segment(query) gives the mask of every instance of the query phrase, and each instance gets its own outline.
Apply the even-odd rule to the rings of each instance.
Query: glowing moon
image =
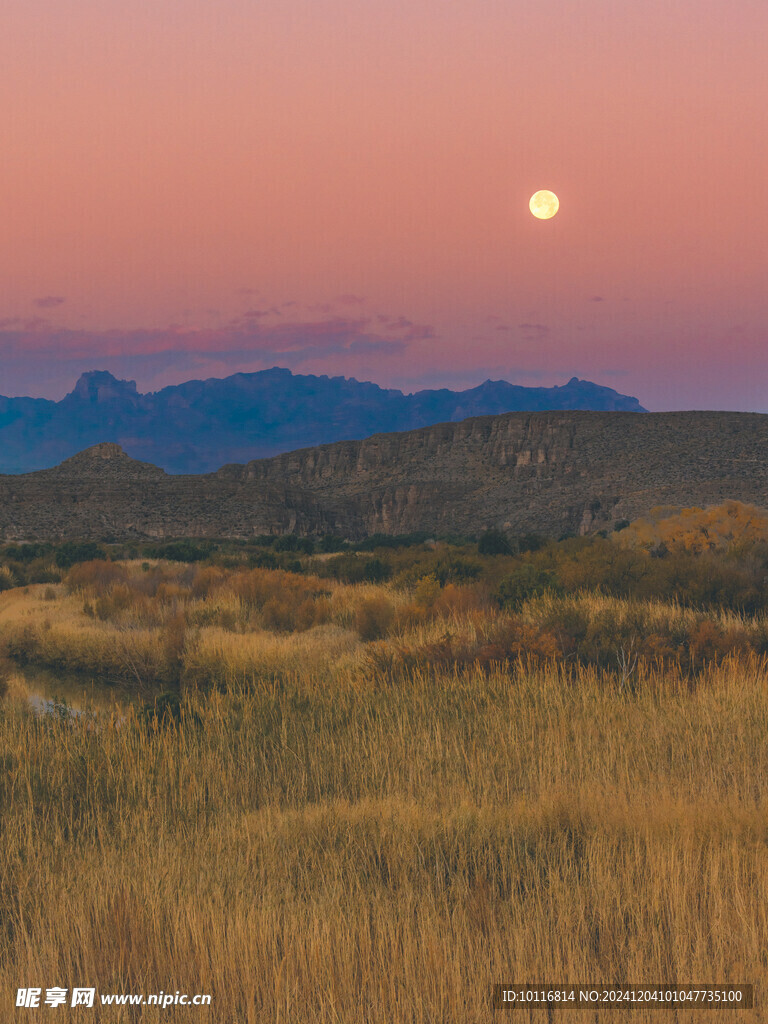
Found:
[[[549,219],[555,216],[559,208],[559,201],[557,196],[552,192],[548,190],[539,190],[531,198],[529,202],[529,207],[532,214],[539,219]]]

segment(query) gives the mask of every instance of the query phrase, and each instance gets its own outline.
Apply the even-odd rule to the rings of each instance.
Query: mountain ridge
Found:
[[[611,529],[618,520],[638,518],[657,505],[706,507],[732,498],[768,508],[768,414],[707,412],[652,413],[565,411],[511,413],[449,422],[402,433],[380,433],[360,441],[341,441],[223,467],[210,474],[172,475],[151,464],[134,461],[115,443],[98,444],[55,467],[24,475],[0,475],[0,536],[7,539],[237,537],[291,532],[316,535],[330,532],[355,539],[379,532],[392,534],[425,531],[434,535],[476,535],[489,528],[556,535]]]
[[[340,440],[359,440],[379,432],[412,430],[442,422],[457,422],[472,416],[549,409],[604,409],[645,412],[637,399],[575,377],[560,387],[531,388],[488,379],[476,387],[457,392],[444,388],[408,393],[352,378],[293,374],[287,369],[276,367],[268,370],[186,382],[141,394],[133,380],[120,380],[105,370],[83,373],[72,390],[61,400],[0,397],[0,473],[22,473],[49,468],[83,449],[102,442],[119,443],[133,458],[150,461],[172,473],[212,472],[227,462],[240,462]]]

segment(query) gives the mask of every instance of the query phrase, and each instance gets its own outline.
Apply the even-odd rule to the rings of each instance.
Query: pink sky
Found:
[[[63,395],[83,369],[109,369],[149,390],[183,380],[284,364],[297,372],[344,374],[410,390],[424,386],[471,386],[489,377],[551,385],[577,375],[634,395],[650,409],[723,408],[768,411],[768,196],[764,179],[768,160],[768,4],[763,0],[645,0],[639,4],[604,0],[258,0],[157,0],[133,5],[87,0],[8,0],[0,19],[0,340],[0,394]],[[561,211],[550,223],[533,220],[526,202],[541,187],[559,195]]]

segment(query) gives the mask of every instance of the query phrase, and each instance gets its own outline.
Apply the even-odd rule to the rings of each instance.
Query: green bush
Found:
[[[319,550],[324,553],[334,553],[344,550],[346,543],[344,539],[335,535],[329,534],[322,537],[318,544]]]
[[[460,558],[448,558],[440,558],[434,565],[433,574],[442,587],[449,583],[461,584],[475,579],[481,574],[482,566],[475,562],[471,562]]]
[[[204,546],[196,544],[188,540],[178,540],[154,548],[154,556],[172,561],[185,562],[190,563],[200,561],[208,557],[212,550],[217,546],[208,544]]]
[[[276,552],[294,552],[298,550],[299,542],[299,538],[294,534],[288,534],[277,537],[274,541],[273,547]]]
[[[411,534],[404,534],[394,535],[375,533],[354,545],[357,551],[372,551],[378,548],[387,548],[392,549],[413,547],[422,544],[429,539],[429,534],[423,531]]]
[[[509,555],[514,553],[513,547],[506,535],[500,531],[492,530],[488,530],[480,536],[478,543],[478,553],[481,555]]]
[[[77,563],[106,558],[105,549],[100,545],[91,541],[78,542],[74,541],[68,541],[59,546],[55,555],[55,562],[58,567],[67,569]]]
[[[530,563],[524,563],[500,581],[496,595],[497,600],[502,608],[517,609],[528,599],[548,593],[560,593],[562,589],[556,576],[550,571],[538,568]]]
[[[392,571],[388,563],[377,557],[366,559],[360,558],[353,554],[344,554],[320,564],[312,569],[319,575],[332,578],[348,583],[369,582],[373,583],[382,582],[390,578]]]

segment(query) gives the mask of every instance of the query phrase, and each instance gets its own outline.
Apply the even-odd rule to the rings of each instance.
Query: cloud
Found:
[[[400,354],[406,351],[407,347],[407,342],[403,340],[383,339],[362,339],[360,340],[351,342],[346,350],[353,354],[370,353],[377,353]]]
[[[61,305],[66,301],[64,297],[60,296],[43,296],[33,300],[36,307],[44,309],[53,308]]]
[[[550,328],[546,324],[525,322],[518,324],[518,328],[523,332],[524,337],[528,340],[534,340],[542,338],[550,332]]]
[[[260,319],[275,315],[282,316],[282,314],[280,310],[274,307],[267,309],[253,309],[245,311],[242,315],[242,319]],[[233,323],[237,322],[236,319]]]
[[[589,301],[594,302],[600,302],[605,301],[603,297],[599,295],[594,295],[590,297]]]
[[[377,322],[385,326],[385,330],[397,333],[408,340],[415,341],[427,339],[436,337],[433,325],[416,324],[401,315],[397,317],[379,313],[375,318]]]
[[[372,318],[333,316],[323,319],[265,322],[263,317],[278,310],[250,310],[245,315],[220,326],[190,328],[176,323],[153,329],[114,329],[101,332],[61,327],[39,318],[28,320],[13,318],[0,322],[0,356],[6,380],[30,394],[28,381],[40,378],[39,366],[45,364],[45,378],[71,388],[72,378],[84,370],[108,367],[112,372],[165,384],[196,376],[220,376],[279,365],[300,372],[325,372],[340,365],[347,369],[350,360],[375,355],[377,364],[403,355],[411,343],[436,336],[433,326],[413,323],[402,317],[391,319],[383,332]],[[39,384],[32,389],[36,395],[42,392]]]

